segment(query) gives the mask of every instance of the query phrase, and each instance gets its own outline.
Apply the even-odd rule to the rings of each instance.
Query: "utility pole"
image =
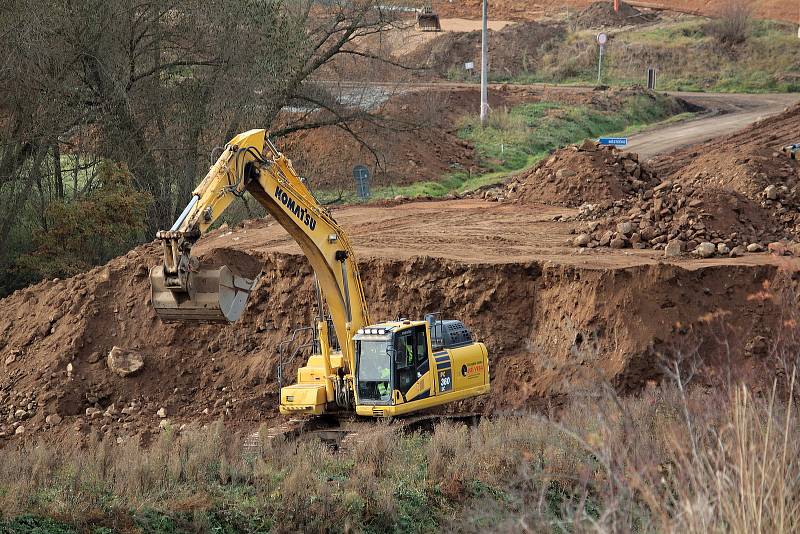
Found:
[[[483,0],[482,5],[482,30],[481,53],[481,93],[480,116],[481,126],[485,125],[488,115],[488,9],[487,0]]]

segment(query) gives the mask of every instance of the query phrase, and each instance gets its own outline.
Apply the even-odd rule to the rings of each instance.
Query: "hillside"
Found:
[[[568,9],[582,9],[594,2],[590,0],[532,0],[489,0],[490,18],[514,20],[533,20]],[[709,16],[718,13],[725,4],[725,0],[650,0],[627,2],[638,7],[666,9]],[[797,1],[791,0],[758,0],[754,5],[756,15],[760,18],[797,22],[799,17]],[[436,2],[435,7],[442,16],[453,17],[480,18],[481,0],[450,0],[446,2]]]

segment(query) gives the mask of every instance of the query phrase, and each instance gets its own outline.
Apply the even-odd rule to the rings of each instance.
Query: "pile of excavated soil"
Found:
[[[507,26],[501,30],[488,32],[491,45],[490,68],[494,76],[502,75],[511,76],[521,73],[532,71],[536,68],[541,48],[550,42],[564,37],[565,29],[562,25],[533,22],[526,22]],[[481,31],[471,32],[445,32],[421,46],[403,58],[405,63],[432,71],[442,76],[452,73],[460,74],[464,72],[464,65],[468,62],[474,63],[476,73],[480,72]]]
[[[588,203],[604,203],[609,204],[655,186],[658,182],[638,160],[636,153],[623,153],[612,147],[600,147],[594,141],[586,140],[582,145],[575,145],[559,150],[524,174],[518,176],[506,184],[504,196],[513,201],[575,207]],[[489,196],[497,196],[495,191]]]
[[[610,27],[619,27],[638,24],[655,21],[658,17],[656,14],[642,11],[622,1],[619,2],[619,10],[615,12],[613,1],[607,0],[594,2],[576,15],[574,22],[578,28],[594,29],[598,29]]]
[[[84,442],[98,435],[119,444],[132,440],[148,443],[163,425],[176,429],[221,420],[234,429],[252,429],[277,416],[277,346],[298,326],[307,324],[314,313],[313,275],[302,255],[272,252],[276,237],[265,223],[249,223],[238,230],[213,232],[197,245],[209,263],[233,262],[249,270],[255,258],[264,271],[239,323],[232,325],[165,324],[156,317],[150,301],[148,269],[161,260],[158,243],[144,245],[102,267],[65,280],[45,281],[14,293],[0,302],[0,445],[35,436]],[[610,381],[621,391],[635,391],[660,376],[664,360],[679,343],[700,344],[708,359],[717,353],[714,338],[703,335],[709,313],[728,311],[729,341],[741,371],[770,366],[767,360],[754,360],[748,352],[752,339],[767,335],[783,317],[777,303],[750,300],[777,271],[776,265],[685,268],[675,265],[643,265],[621,268],[576,267],[547,261],[463,261],[425,256],[373,257],[364,258],[359,264],[372,319],[376,321],[400,314],[414,318],[434,310],[462,320],[491,350],[493,393],[447,409],[492,411],[536,406],[545,398],[564,395]],[[431,222],[414,217],[403,221],[403,207],[392,208],[391,224],[414,234],[414,225],[427,228]],[[110,352],[143,362],[143,367],[128,374],[109,365]],[[448,242],[455,248],[486,242],[486,236],[450,232]],[[283,376],[294,377],[300,358],[288,363]],[[715,363],[702,378],[714,384]],[[263,243],[256,252],[253,243]]]
[[[593,220],[575,240],[575,246],[598,247],[609,246],[613,248],[664,249],[669,242],[674,242],[678,253],[695,250],[701,243],[711,243],[716,246],[714,253],[742,255],[749,244],[772,241],[791,237],[784,235],[783,228],[773,225],[768,213],[748,198],[735,192],[721,188],[703,187],[698,183],[688,186],[666,181],[635,196],[629,196],[612,204],[584,205],[576,218],[580,220]]]
[[[800,240],[800,165],[779,150],[791,142],[800,128],[800,105],[779,115],[760,122],[732,135],[679,151],[649,163],[649,184],[620,174],[620,167],[634,169],[635,154],[628,153],[614,157],[593,158],[594,165],[585,164],[590,153],[580,157],[581,151],[575,147],[568,149],[571,157],[554,156],[521,181],[511,182],[504,196],[535,202],[539,198],[543,203],[574,201],[568,205],[579,207],[579,213],[566,219],[592,221],[580,229],[573,243],[579,247],[645,248],[666,249],[669,256],[694,251],[704,257],[719,255],[741,256],[745,251],[758,252],[778,241],[784,242],[790,250],[799,250],[792,243]],[[591,142],[582,146],[591,148]]]

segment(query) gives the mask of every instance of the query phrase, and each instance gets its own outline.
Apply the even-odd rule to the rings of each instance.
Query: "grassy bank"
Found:
[[[418,182],[409,185],[374,188],[371,199],[389,199],[399,195],[413,198],[421,196],[442,197],[452,193],[463,193],[488,184],[499,183],[511,173],[531,166],[555,149],[590,138],[621,133],[631,133],[664,121],[689,118],[677,100],[661,94],[638,94],[618,98],[610,97],[601,107],[594,105],[572,105],[554,102],[542,102],[519,105],[508,109],[493,110],[485,127],[480,126],[479,117],[472,115],[463,117],[459,125],[459,136],[474,145],[478,162],[488,171],[478,174],[461,171],[452,172],[435,181]],[[356,202],[355,196],[350,196],[343,201]],[[330,198],[330,194],[322,191],[321,198]]]
[[[499,531],[574,532],[586,530],[624,532],[754,532],[796,532],[800,525],[800,441],[792,438],[800,428],[794,400],[762,399],[738,388],[727,394],[698,391],[685,397],[679,388],[651,389],[636,398],[620,399],[602,391],[574,401],[555,417],[524,415],[483,419],[477,426],[442,424],[431,434],[394,435],[378,423],[375,432],[351,450],[335,452],[319,442],[264,442],[261,454],[243,459],[239,441],[219,427],[179,435],[167,430],[146,451],[131,442],[121,444],[99,443],[74,451],[63,445],[29,446],[18,451],[6,446],[0,453],[0,532],[278,532],[295,531],[374,532]]]
[[[658,90],[708,91],[713,92],[800,92],[800,43],[795,25],[774,21],[755,20],[750,23],[745,41],[737,44],[722,44],[715,34],[713,23],[703,18],[685,18],[678,21],[613,34],[606,48],[604,63],[603,82],[610,85],[646,84],[646,68],[653,66],[658,70]],[[537,82],[568,84],[596,84],[598,53],[594,31],[579,31],[571,33],[561,42],[545,51],[536,70],[494,80],[530,83]]]

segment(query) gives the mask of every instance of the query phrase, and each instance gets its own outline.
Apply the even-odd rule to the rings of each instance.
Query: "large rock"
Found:
[[[625,247],[626,243],[624,239],[620,237],[615,237],[617,238],[612,239],[609,244],[611,248],[616,249],[621,249]]]
[[[60,415],[56,414],[51,414],[46,417],[45,421],[47,424],[54,425],[61,423],[62,419]]]
[[[110,370],[119,376],[124,377],[132,375],[141,370],[144,366],[144,359],[142,355],[135,351],[114,346],[109,353],[107,357],[107,364]]]
[[[665,257],[672,257],[679,256],[684,250],[685,244],[682,240],[674,239],[668,242],[665,248]]]
[[[697,246],[697,247],[694,251],[694,253],[702,258],[708,258],[714,256],[717,251],[716,245],[710,242],[704,242]]]
[[[636,230],[636,226],[633,222],[628,221],[617,224],[617,229],[618,233],[628,236],[632,235]]]
[[[778,256],[783,256],[788,254],[789,252],[785,243],[779,242],[773,242],[768,244],[768,250],[770,254]]]
[[[764,193],[767,199],[772,200],[777,200],[779,195],[779,190],[777,186],[773,185],[770,185],[765,188]]]
[[[730,251],[729,256],[733,258],[743,256],[747,251],[745,247],[740,245],[735,247]]]
[[[584,247],[588,245],[591,241],[591,237],[587,234],[579,234],[574,240],[574,245],[577,247]]]

